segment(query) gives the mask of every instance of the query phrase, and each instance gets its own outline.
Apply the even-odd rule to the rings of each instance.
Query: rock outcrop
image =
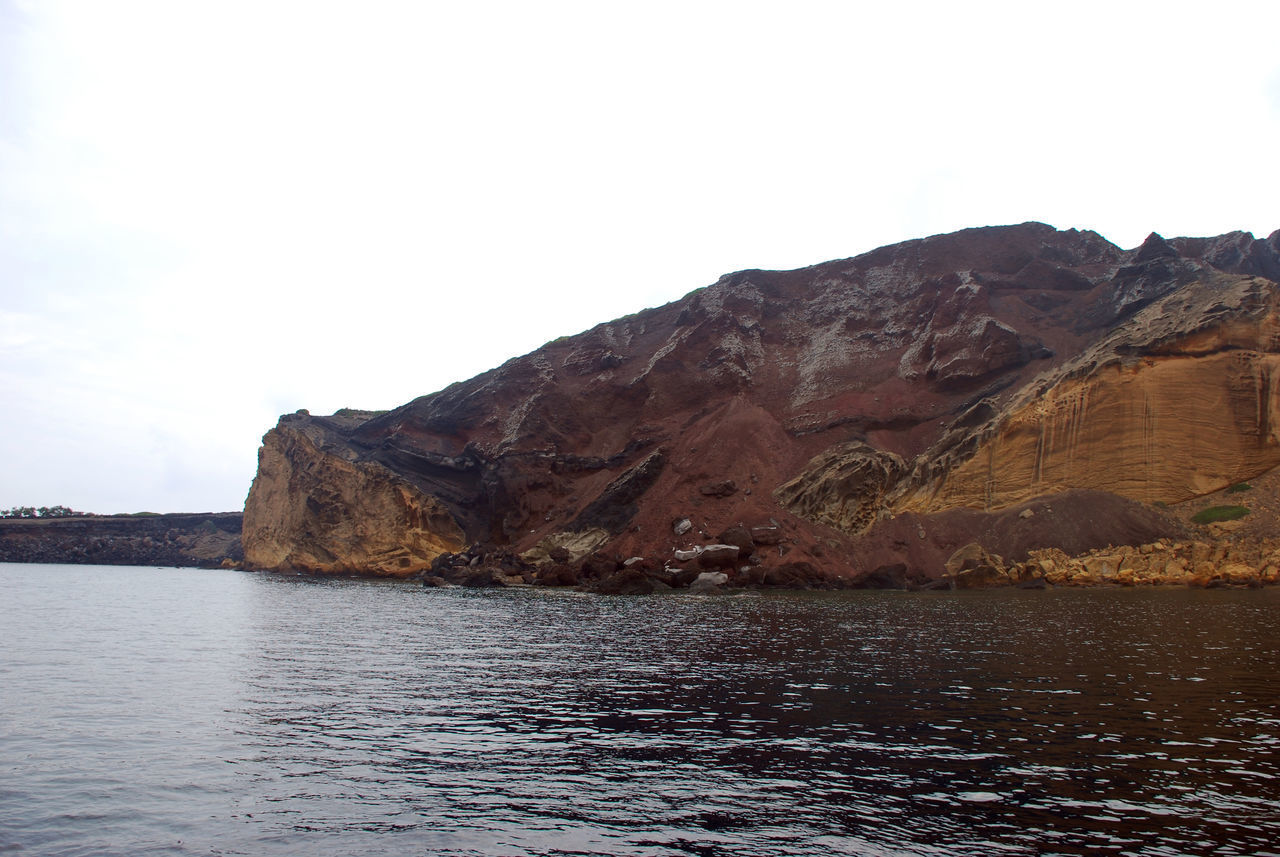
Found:
[[[437,556],[464,547],[464,534],[444,504],[415,486],[381,462],[359,459],[348,442],[351,431],[372,414],[352,411],[316,420],[302,413],[282,417],[279,425],[263,439],[257,474],[245,505],[244,553],[254,567],[322,573],[364,573],[403,577],[425,570]]]
[[[1209,239],[1149,239],[1126,252],[1096,234],[1031,223],[934,236],[795,271],[742,271],[668,304],[559,339],[486,373],[385,413],[289,414],[266,436],[244,516],[245,561],[253,567],[425,576],[439,557],[519,556],[535,570],[494,569],[502,579],[610,580],[620,592],[690,583],[712,558],[730,581],[923,584],[947,578],[946,561],[971,542],[1008,564],[1025,563],[1035,549],[1080,551],[1187,538],[1185,522],[1164,508],[1259,475],[1280,464],[1280,409],[1274,380],[1280,355],[1280,231],[1261,241],[1241,232]],[[707,550],[714,543],[737,549],[732,559]]]
[[[1280,307],[1274,282],[1208,273],[1143,309],[1119,328],[1053,372],[1034,380],[981,426],[944,438],[939,451],[923,455],[909,496],[898,498],[896,508],[928,511],[960,506],[1001,508],[1044,494],[1075,488],[1104,490],[1147,502],[1177,503],[1268,470],[1280,463],[1280,402],[1275,385],[1280,376]]]

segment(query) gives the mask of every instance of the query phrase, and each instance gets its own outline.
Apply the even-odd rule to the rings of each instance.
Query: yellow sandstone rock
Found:
[[[422,492],[377,463],[353,460],[354,456],[325,448],[323,433],[303,421],[283,422],[266,434],[259,455],[259,468],[246,502],[242,537],[247,567],[271,570],[295,570],[316,573],[370,573],[404,577],[427,568],[438,554],[460,551],[464,546],[463,532],[443,504]]]
[[[990,422],[950,448],[944,443],[929,462],[917,462],[911,483],[892,497],[892,511],[930,512],[960,506],[994,511],[1068,489],[1103,490],[1135,500],[1171,504],[1215,491],[1280,465],[1280,398],[1275,380],[1280,373],[1280,317],[1271,294],[1264,309],[1213,325],[1210,321],[1223,305],[1245,306],[1259,299],[1254,292],[1258,282],[1247,278],[1211,278],[1194,289],[1148,306],[1127,326],[1048,377],[1031,384]],[[1160,337],[1172,316],[1206,322],[1165,342]]]

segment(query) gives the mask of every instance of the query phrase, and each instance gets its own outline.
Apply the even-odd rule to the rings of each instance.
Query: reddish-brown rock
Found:
[[[1254,476],[1280,463],[1276,377],[1280,377],[1280,232],[1261,242],[1241,233],[1209,239],[1150,239],[1126,252],[1095,234],[1031,223],[934,236],[795,271],[742,271],[675,301],[558,340],[482,375],[382,414],[290,415],[267,435],[244,520],[246,563],[257,567],[406,573],[426,571],[435,556],[478,544],[523,554],[528,562],[564,566],[594,555],[591,578],[609,578],[626,557],[673,558],[673,551],[706,544],[739,523],[754,545],[761,581],[871,578],[897,584],[939,579],[952,552],[973,541],[1017,564],[1042,547],[1090,550],[1119,533],[1130,545],[1178,534],[1180,524],[1144,502],[1175,503]],[[1082,488],[1106,497],[1125,525],[1081,514],[1079,527],[1063,521]],[[1007,512],[1018,543],[1009,550],[974,535]]]

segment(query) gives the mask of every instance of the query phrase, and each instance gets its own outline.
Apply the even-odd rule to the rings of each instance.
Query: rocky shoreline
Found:
[[[241,542],[242,512],[113,515],[39,519],[0,519],[0,562],[114,565],[174,566],[207,568],[240,567],[244,557]]]
[[[1223,540],[1160,541],[1143,545],[1096,549],[1082,555],[1070,556],[1055,548],[1035,550],[1026,562],[1007,564],[998,556],[988,554],[976,545],[960,550],[949,565],[946,579],[957,588],[986,588],[1015,585],[1039,585],[1081,587],[1116,586],[1185,586],[1201,588],[1241,587],[1255,588],[1280,584],[1280,538],[1239,543]]]
[[[1055,547],[1032,549],[1022,560],[1008,560],[974,541],[954,551],[936,576],[912,576],[904,563],[890,563],[862,576],[846,575],[804,559],[788,562],[767,559],[761,551],[776,550],[782,535],[771,527],[731,527],[706,544],[673,550],[669,559],[611,556],[593,548],[591,540],[518,554],[509,550],[478,545],[437,557],[431,567],[408,578],[425,586],[484,588],[523,586],[569,588],[598,594],[633,595],[672,591],[889,589],[914,591],[1000,588],[1123,587],[1259,588],[1280,584],[1280,538],[1267,535],[1268,523],[1231,521],[1190,529],[1186,538],[1163,538],[1139,545],[1104,546],[1073,555]],[[142,516],[97,516],[80,518],[0,520],[0,562],[243,568],[239,512]],[[384,577],[373,573],[342,576]]]
[[[1204,539],[1162,540],[1141,545],[1099,548],[1072,557],[1056,547],[1033,550],[1023,562],[1008,562],[973,542],[953,552],[940,577],[924,580],[908,578],[902,564],[886,566],[861,579],[832,574],[807,561],[765,565],[735,564],[741,549],[733,544],[712,544],[675,562],[660,563],[640,556],[621,560],[596,551],[576,558],[562,547],[545,561],[537,564],[505,550],[487,551],[480,547],[438,557],[430,569],[413,577],[425,586],[483,588],[517,586],[549,586],[610,595],[638,595],[677,590],[708,592],[733,589],[845,590],[849,589],[928,590],[1076,587],[1126,587],[1257,588],[1280,584],[1280,538],[1232,540],[1212,535]]]

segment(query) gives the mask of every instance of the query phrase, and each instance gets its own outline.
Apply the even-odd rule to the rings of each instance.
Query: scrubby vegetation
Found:
[[[388,410],[379,410],[361,409],[345,407],[338,409],[333,416],[348,417],[364,417],[371,418],[387,414]]]
[[[1253,486],[1246,482],[1240,482],[1231,485],[1226,489],[1227,493],[1239,493],[1251,490]]]
[[[87,514],[64,506],[58,505],[50,507],[14,507],[10,509],[0,510],[0,518],[7,519],[53,518],[70,517],[83,517]]]
[[[1198,524],[1207,524],[1217,522],[1235,520],[1243,517],[1249,513],[1249,508],[1242,506],[1214,506],[1203,509],[1192,516],[1191,520]]]

